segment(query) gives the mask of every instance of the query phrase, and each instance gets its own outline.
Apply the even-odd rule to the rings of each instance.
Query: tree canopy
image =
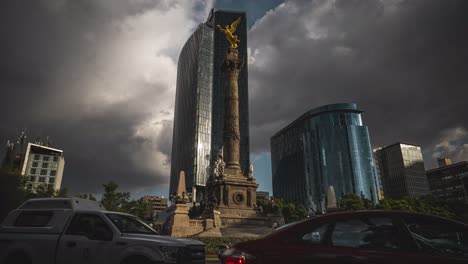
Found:
[[[104,189],[104,193],[101,200],[102,205],[106,208],[106,210],[112,211],[123,212],[135,215],[141,218],[145,218],[145,214],[148,209],[148,204],[143,201],[143,199],[136,200],[134,199],[130,199],[130,192],[118,192],[118,184],[112,181],[102,185]]]

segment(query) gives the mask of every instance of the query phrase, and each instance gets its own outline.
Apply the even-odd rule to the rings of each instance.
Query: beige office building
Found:
[[[65,162],[62,150],[57,149],[37,144],[28,143],[21,169],[21,175],[27,177],[27,188],[33,190],[39,186],[44,184],[48,185],[57,191],[60,190],[63,174]]]

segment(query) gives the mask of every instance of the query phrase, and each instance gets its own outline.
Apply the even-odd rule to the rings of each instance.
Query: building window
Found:
[[[58,156],[54,156],[53,159],[54,162],[58,162],[59,157]]]
[[[35,154],[34,156],[34,160],[39,160],[40,159],[40,155],[39,154]]]
[[[33,162],[32,165],[32,167],[38,167],[38,162]]]
[[[40,173],[40,175],[47,175],[47,170],[46,169],[42,169]]]
[[[53,169],[57,169],[58,165],[57,163],[51,163],[51,164],[50,168]]]
[[[55,178],[49,178],[49,183],[53,184],[54,182],[55,184]]]
[[[56,170],[51,170],[49,175],[52,176],[56,176]]]
[[[42,163],[42,168],[48,168],[48,163]]]
[[[49,161],[50,156],[49,158],[49,156],[44,156],[43,159],[43,161]]]
[[[44,177],[39,177],[39,182],[44,183],[46,178]]]
[[[35,176],[31,176],[29,177],[29,181],[30,181],[34,182],[36,178]]]
[[[36,169],[35,168],[31,168],[30,170],[30,174],[36,174]]]

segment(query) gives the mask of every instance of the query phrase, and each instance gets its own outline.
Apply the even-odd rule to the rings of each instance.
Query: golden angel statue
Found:
[[[241,20],[241,17],[239,17],[230,25],[226,25],[224,29],[219,25],[217,25],[217,28],[222,31],[225,35],[227,40],[229,41],[231,45],[230,47],[233,48],[237,48],[238,46],[238,44],[240,41],[237,36],[238,35],[234,35],[235,31]]]

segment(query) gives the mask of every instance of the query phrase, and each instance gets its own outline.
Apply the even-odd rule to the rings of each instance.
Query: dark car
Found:
[[[440,263],[446,264],[457,263],[468,263],[468,225],[436,216],[396,211],[356,211],[354,212],[336,212],[310,218],[306,220],[282,226],[270,234],[256,240],[238,243],[226,250],[221,256],[221,262],[225,264],[254,264],[288,263],[292,264],[301,263],[350,263],[397,264],[410,263],[417,264]]]

